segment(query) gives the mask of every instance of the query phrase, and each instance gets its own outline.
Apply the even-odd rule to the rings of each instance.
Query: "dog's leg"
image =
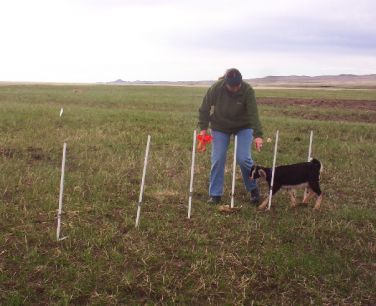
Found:
[[[296,207],[296,194],[295,189],[293,189],[289,188],[288,191],[290,195],[291,201],[291,206],[292,208]]]
[[[310,182],[309,185],[312,190],[318,197],[316,200],[315,204],[313,209],[316,210],[320,209],[320,207],[322,200],[322,193],[320,188],[319,183],[318,181],[313,181],[315,182]]]
[[[269,193],[265,200],[258,206],[258,209],[262,210],[265,209],[268,204],[269,200],[270,193]],[[281,185],[277,184],[276,183],[273,187],[272,192],[273,197],[274,196],[276,192],[277,193],[281,187]]]
[[[321,194],[320,194],[317,199],[316,201],[313,209],[315,210],[319,210],[321,205],[323,195]]]
[[[308,204],[308,201],[313,197],[315,193],[310,189],[308,189],[308,191],[304,196],[303,202],[301,203],[305,204]]]
[[[304,194],[304,197],[302,202],[303,204],[307,204],[310,199],[312,198],[315,193],[313,192],[311,188],[308,187],[307,189],[307,193]]]
[[[266,198],[258,207],[259,210],[265,210],[268,204],[269,198],[269,194]]]

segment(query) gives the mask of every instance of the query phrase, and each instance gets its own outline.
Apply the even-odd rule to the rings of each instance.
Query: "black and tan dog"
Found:
[[[296,197],[295,188],[307,188],[307,192],[304,197],[303,202],[306,205],[315,193],[317,197],[314,207],[315,210],[319,209],[322,201],[322,194],[319,183],[321,173],[323,168],[321,162],[316,159],[312,159],[310,162],[306,162],[288,165],[279,166],[275,168],[274,180],[272,192],[272,196],[282,188],[282,187],[287,188],[290,194],[292,207],[296,207]],[[261,177],[265,178],[268,184],[270,190],[272,174],[272,168],[267,168],[255,165],[251,167],[250,176],[251,179],[257,179]],[[269,196],[257,207],[260,209],[265,209],[268,203]]]

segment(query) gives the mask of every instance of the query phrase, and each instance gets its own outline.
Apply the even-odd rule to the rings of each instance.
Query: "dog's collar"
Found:
[[[272,175],[272,169],[271,168],[267,168],[266,170],[265,168],[267,177],[271,177]]]

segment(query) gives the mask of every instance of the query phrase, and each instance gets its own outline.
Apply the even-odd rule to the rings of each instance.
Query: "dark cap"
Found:
[[[232,68],[227,70],[224,77],[225,81],[225,84],[230,85],[228,86],[234,87],[240,85],[242,81],[242,76],[238,69]]]

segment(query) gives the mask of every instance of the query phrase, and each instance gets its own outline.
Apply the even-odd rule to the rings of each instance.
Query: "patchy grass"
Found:
[[[310,129],[314,131],[313,155],[323,162],[325,171],[322,180],[324,201],[320,212],[313,212],[310,206],[290,210],[288,196],[282,192],[274,198],[271,212],[259,212],[250,205],[238,170],[235,204],[243,209],[231,215],[225,215],[206,205],[210,159],[209,152],[197,155],[192,218],[187,220],[187,210],[192,134],[205,88],[128,86],[40,86],[0,86],[0,303],[5,305],[76,304],[256,304],[328,304],[355,305],[376,303],[374,288],[376,280],[376,204],[375,181],[376,143],[375,124],[352,119],[363,115],[363,110],[339,111],[340,118],[324,117],[338,111],[306,106],[305,113],[315,117],[303,117],[298,107],[291,106],[281,111],[280,106],[260,105],[260,113],[266,136],[273,138],[277,128],[281,131],[277,165],[306,160]],[[55,237],[62,147],[64,141],[68,143],[62,234],[70,237],[58,243]],[[140,228],[134,226],[147,134],[152,136]],[[306,98],[328,98],[332,91],[303,91],[285,90],[256,91],[258,96]],[[263,152],[253,154],[256,163],[271,166],[274,143],[265,143]],[[226,172],[225,201],[230,201],[232,149],[230,147]],[[336,90],[336,98],[357,99],[360,91]],[[376,102],[376,91],[367,90],[360,98]],[[63,118],[59,117],[60,107],[64,107]],[[261,183],[262,193],[267,192],[265,184]]]

